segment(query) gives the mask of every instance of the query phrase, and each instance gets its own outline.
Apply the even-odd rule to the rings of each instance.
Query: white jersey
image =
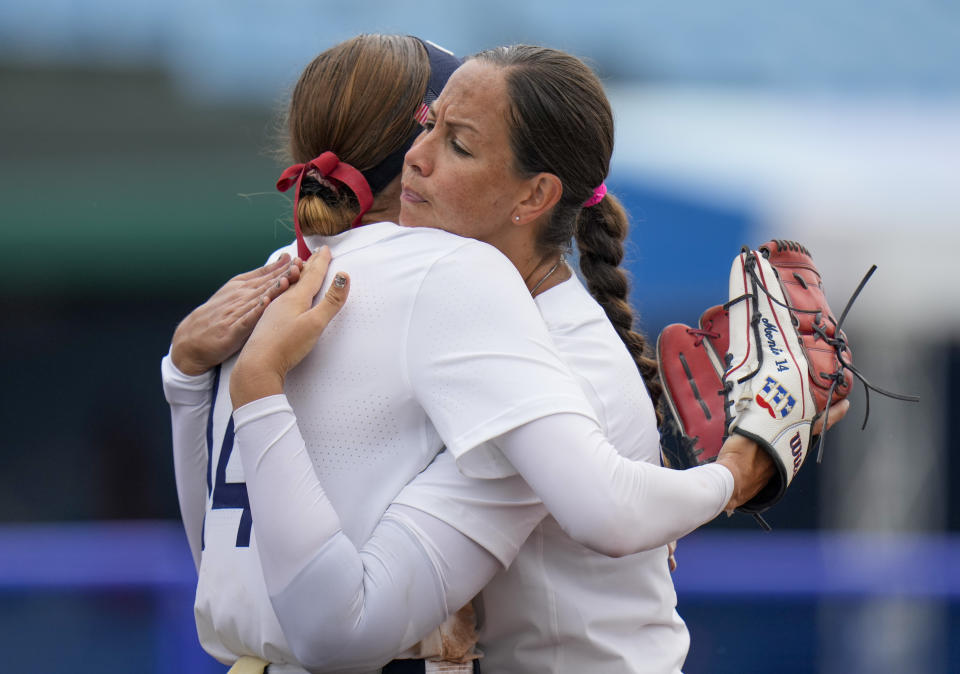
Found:
[[[675,608],[677,599],[669,571],[665,546],[615,559],[589,550],[566,535],[553,517],[546,517],[517,552],[517,532],[528,531],[528,520],[546,515],[541,503],[517,480],[491,481],[486,492],[471,488],[456,475],[452,458],[444,452],[431,467],[431,484],[415,483],[401,493],[396,501],[431,513],[483,545],[509,568],[498,573],[479,598],[484,616],[481,635],[484,674],[577,674],[584,672],[603,674],[664,673],[679,672],[689,646],[689,635]],[[575,277],[537,296],[535,300],[559,352],[581,385],[611,443],[629,459],[659,464],[659,435],[652,403],[635,363],[598,304]],[[507,507],[516,514],[510,523],[494,514]]]
[[[547,517],[526,541],[510,568],[498,574],[481,595],[485,620],[481,637],[484,674],[519,672],[527,674],[619,674],[679,672],[688,650],[689,634],[675,609],[676,595],[668,567],[666,546],[616,559],[600,555],[571,540],[552,517]],[[659,437],[653,405],[634,362],[602,310],[575,277],[534,298],[562,357],[576,375],[596,412],[606,436],[620,453],[632,459],[660,463]]]
[[[286,377],[286,391],[299,423],[316,476],[339,515],[343,531],[357,546],[366,541],[394,496],[446,446],[462,452],[534,419],[566,411],[594,418],[576,383],[558,357],[521,278],[506,258],[488,245],[432,229],[410,229],[380,222],[334,237],[309,237],[310,248],[330,244],[333,257],[327,283],[340,270],[351,273],[351,298],[308,357]],[[208,483],[212,491],[207,507],[195,610],[201,643],[208,652],[227,663],[246,653],[277,663],[295,662],[272,609],[258,552],[239,453],[234,452],[229,381],[233,358],[220,367],[208,430]]]

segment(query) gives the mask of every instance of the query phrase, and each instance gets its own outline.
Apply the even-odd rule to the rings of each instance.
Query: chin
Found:
[[[402,207],[397,222],[400,226],[407,227],[424,227],[431,226],[429,222],[426,222],[424,218],[420,217],[416,217],[405,211]]]

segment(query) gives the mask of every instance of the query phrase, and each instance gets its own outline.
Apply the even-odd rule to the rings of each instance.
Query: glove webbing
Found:
[[[818,315],[813,328],[816,338],[822,339],[834,349],[840,365],[834,373],[819,373],[823,378],[832,380],[824,411],[824,428],[826,429],[832,397],[838,384],[844,380],[844,369],[849,370],[864,386],[866,403],[865,416],[861,429],[865,428],[869,417],[870,407],[869,390],[888,397],[907,402],[919,402],[918,396],[892,392],[872,384],[859,370],[843,357],[843,353],[849,349],[847,342],[841,336],[841,327],[853,304],[877,268],[876,264],[872,265],[849,298],[840,317],[835,326],[835,337],[826,335],[820,310],[807,310],[794,307],[773,297],[762,282],[755,270],[754,252],[745,246],[740,251],[747,254],[743,268],[750,274],[755,287],[759,287],[769,300],[792,312]],[[752,299],[754,305],[753,328],[759,344],[759,318],[757,310],[758,300],[756,294],[750,293],[729,301],[724,305],[725,309],[738,302],[748,298]],[[824,450],[826,430],[819,435],[817,463],[821,463]],[[756,374],[762,360],[763,353],[761,349],[758,354],[758,369],[740,378],[737,383],[745,381]],[[794,277],[805,287],[805,281],[795,272]]]

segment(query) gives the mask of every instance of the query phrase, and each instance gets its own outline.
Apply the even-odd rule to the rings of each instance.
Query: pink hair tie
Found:
[[[588,208],[600,203],[607,193],[607,188],[604,182],[603,182],[594,190],[593,195],[582,204],[582,208]]]

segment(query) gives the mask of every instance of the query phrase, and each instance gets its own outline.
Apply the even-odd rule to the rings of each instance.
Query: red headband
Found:
[[[291,186],[296,185],[296,191],[294,199],[294,224],[299,255],[302,260],[307,260],[311,254],[301,232],[298,215],[298,206],[302,181],[308,171],[314,168],[321,176],[331,178],[347,186],[357,197],[360,207],[360,212],[352,223],[352,228],[360,225],[362,216],[370,209],[373,203],[373,198],[370,187],[361,172],[349,164],[341,162],[333,152],[328,151],[305,164],[296,164],[286,169],[277,181],[277,189],[285,193]]]

